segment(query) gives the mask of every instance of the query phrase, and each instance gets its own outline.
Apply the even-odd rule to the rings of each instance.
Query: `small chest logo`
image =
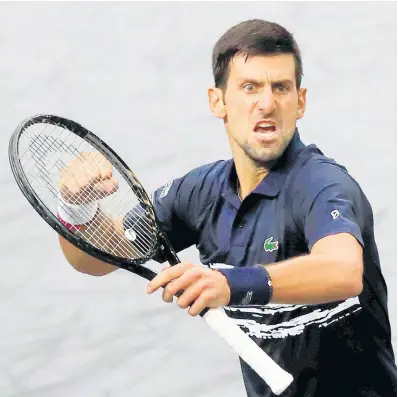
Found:
[[[265,252],[272,252],[278,249],[278,246],[279,242],[277,241],[272,241],[273,239],[272,235],[271,237],[267,238],[264,243],[264,248]]]

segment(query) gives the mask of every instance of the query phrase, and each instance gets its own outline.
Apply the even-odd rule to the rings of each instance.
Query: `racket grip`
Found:
[[[233,322],[220,307],[215,309],[209,309],[202,317],[211,328],[224,340],[266,383],[270,387],[274,394],[279,395],[286,390],[293,380],[293,376],[282,368],[270,357],[248,336],[240,329],[238,325]]]

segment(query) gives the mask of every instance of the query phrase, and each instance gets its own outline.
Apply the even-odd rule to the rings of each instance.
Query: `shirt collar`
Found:
[[[265,196],[273,197],[277,196],[283,184],[286,175],[291,168],[297,156],[306,145],[301,140],[297,127],[290,142],[286,149],[275,165],[271,169],[252,193],[253,194],[259,194]],[[240,201],[237,195],[237,175],[233,160],[230,160],[223,196],[236,206],[240,204]]]

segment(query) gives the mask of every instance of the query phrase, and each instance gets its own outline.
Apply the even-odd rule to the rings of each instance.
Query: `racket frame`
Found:
[[[151,203],[149,196],[127,164],[104,142],[97,136],[78,123],[58,116],[52,115],[39,114],[28,118],[21,122],[12,134],[8,147],[10,165],[18,186],[26,198],[37,212],[55,231],[72,244],[92,256],[100,260],[124,269],[141,276],[151,281],[156,275],[156,273],[142,265],[150,260],[158,250],[163,251],[164,255],[171,259],[176,258],[176,254],[173,251],[167,252],[172,247],[168,243],[165,234],[159,230],[155,212]],[[18,143],[26,128],[37,123],[42,123],[55,125],[62,128],[66,128],[71,132],[86,141],[107,158],[111,163],[124,178],[131,189],[135,192],[139,189],[140,195],[144,197],[152,207],[153,214],[157,228],[157,235],[156,242],[152,244],[152,248],[144,257],[137,259],[123,258],[110,254],[99,249],[86,242],[64,226],[45,204],[38,197],[26,176],[19,158]]]

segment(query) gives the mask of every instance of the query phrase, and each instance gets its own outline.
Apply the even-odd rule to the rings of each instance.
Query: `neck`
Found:
[[[241,156],[234,156],[234,162],[238,179],[237,188],[238,194],[241,200],[242,200],[252,192],[259,184],[268,173],[270,169],[266,166],[261,166],[258,164],[256,164],[245,155]]]

